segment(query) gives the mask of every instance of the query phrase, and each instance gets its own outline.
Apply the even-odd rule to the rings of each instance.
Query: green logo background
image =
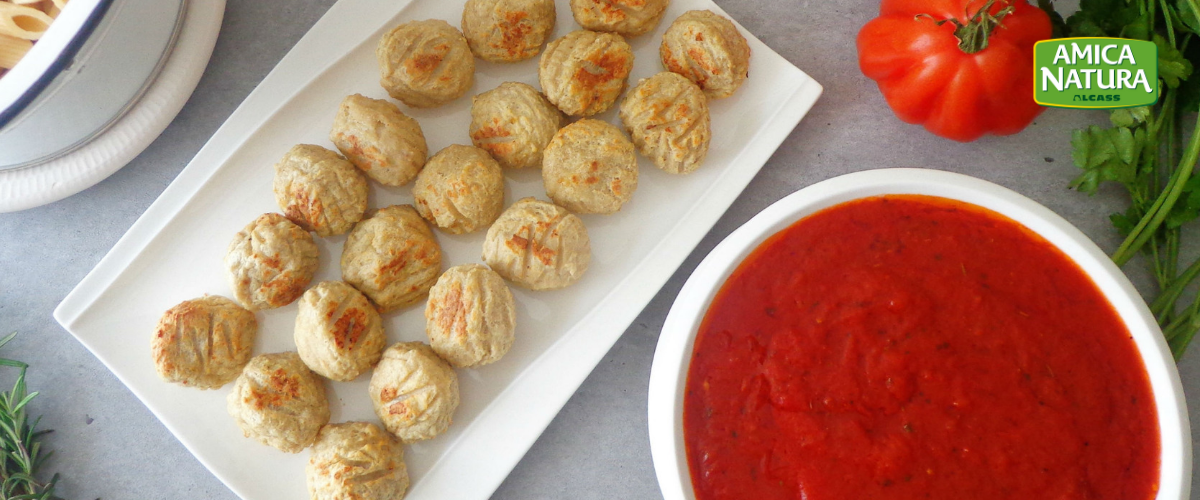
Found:
[[[1159,92],[1157,48],[1153,42],[1118,38],[1087,37],[1047,40],[1036,43],[1034,49],[1034,101],[1044,106],[1082,108],[1119,108],[1151,105],[1158,101]],[[1118,59],[1124,47],[1128,45],[1136,64],[1130,64],[1127,58],[1116,64],[1108,64],[1103,57],[1096,57],[1093,52],[1111,45],[1117,46],[1106,51],[1109,62]],[[1147,92],[1139,80],[1135,88],[1125,88],[1124,84],[1133,82],[1139,70],[1143,72],[1151,92]],[[1053,63],[1062,45],[1070,58],[1065,62],[1060,58],[1058,64]],[[1080,50],[1093,53],[1092,57],[1075,57]],[[1071,76],[1073,70],[1078,80],[1082,85],[1076,85]],[[1122,70],[1128,71],[1127,78],[1121,80]],[[1062,84],[1062,91],[1057,88],[1056,83]],[[1099,70],[1095,72],[1084,72],[1080,70]],[[1101,83],[1113,88],[1101,88]],[[1047,69],[1052,77],[1044,74]]]

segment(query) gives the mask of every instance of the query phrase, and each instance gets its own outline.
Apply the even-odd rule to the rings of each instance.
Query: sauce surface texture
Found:
[[[1157,492],[1160,450],[1157,417],[1146,372],[1126,327],[1092,281],[1058,249],[1010,219],[980,208],[940,198],[904,195],[860,199],[821,211],[770,237],[737,268],[716,296],[697,335],[684,402],[684,435],[693,482],[698,499],[1127,499],[1148,500]]]

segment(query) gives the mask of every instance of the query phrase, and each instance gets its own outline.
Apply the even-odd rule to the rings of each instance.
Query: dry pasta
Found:
[[[32,41],[9,36],[0,35],[0,69],[10,69],[19,61],[32,46]]]
[[[28,40],[38,40],[54,19],[42,11],[33,7],[0,1],[0,34]]]
[[[51,23],[58,15],[68,0],[0,0],[0,78],[10,69],[31,49],[34,40],[40,39]]]

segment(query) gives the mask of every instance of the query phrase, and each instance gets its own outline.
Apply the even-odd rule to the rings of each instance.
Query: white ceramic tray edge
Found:
[[[356,12],[380,9],[385,2],[370,0],[343,0],[330,10],[245,100],[175,180],[55,311],[55,318],[69,330],[111,284],[145,249],[212,179],[219,170],[215,165],[224,165],[254,134],[312,81],[343,58],[356,44],[341,46],[319,45],[329,53],[322,55],[306,54],[304,58],[330,57],[330,63],[322,66],[296,66],[296,54],[311,49],[306,42],[328,36],[327,32],[351,29],[329,20],[361,18]],[[650,299],[762,167],[723,174],[731,189],[717,202],[693,207],[707,212],[705,229],[675,241],[667,253],[677,265],[650,269],[639,281],[645,284],[636,293],[603,302],[609,307],[624,311],[621,317],[592,315],[549,350],[559,352],[569,349],[586,353],[585,359],[595,366]],[[545,414],[516,434],[511,428],[489,435],[504,442],[483,447],[492,450],[492,455],[478,455],[495,468],[498,458],[506,467],[489,471],[486,478],[474,471],[469,492],[463,490],[462,475],[451,477],[458,494],[477,494],[483,497],[495,490],[590,371],[568,378],[554,373],[553,363],[536,363],[532,365],[544,366],[551,376],[542,377],[557,388],[555,397],[542,397],[534,406],[538,408],[552,408],[554,412],[534,411],[530,404],[522,405],[522,412]],[[797,72],[802,79],[792,94],[767,121],[766,129],[755,136],[748,148],[734,160],[739,163],[763,165],[815,102],[822,90],[821,86],[801,72]],[[259,97],[258,93],[279,94],[281,78],[288,78],[289,82],[304,81],[295,93],[276,99]],[[622,328],[610,337],[591,338],[583,324],[610,328],[619,323]],[[245,495],[205,459],[196,454],[200,461],[237,494]],[[432,469],[416,487],[423,491],[434,488]],[[405,2],[399,6],[392,5],[392,19],[412,2]],[[152,409],[153,413],[177,436],[182,434]],[[126,380],[118,376],[144,402],[144,395]],[[502,404],[493,404],[488,411],[502,411]],[[494,455],[497,450],[504,450],[502,459]],[[480,433],[468,427],[463,434]],[[537,377],[522,372],[521,379]],[[184,445],[195,455],[196,451],[181,439]],[[677,226],[672,233],[688,231]],[[91,351],[90,342],[80,339]],[[363,26],[353,26],[360,33]],[[473,442],[460,437],[458,441]]]
[[[1113,307],[1130,327],[1131,334],[1140,339],[1139,350],[1146,361],[1148,375],[1153,385],[1166,384],[1174,394],[1174,402],[1161,393],[1155,393],[1160,427],[1167,427],[1166,434],[1186,435],[1190,423],[1178,371],[1170,368],[1175,366],[1169,350],[1148,307],[1125,275],[1090,239],[1064,219],[1050,210],[1007,188],[964,175],[928,169],[896,168],[856,172],[813,184],[776,202],[729,235],[704,259],[684,285],[664,323],[663,332],[654,356],[648,394],[648,429],[656,475],[665,500],[694,499],[686,457],[682,448],[681,416],[684,390],[672,391],[686,381],[686,372],[680,370],[689,354],[680,354],[680,343],[690,347],[702,317],[698,312],[706,308],[732,270],[766,238],[793,222],[832,205],[866,196],[900,192],[962,199],[948,194],[933,193],[926,183],[932,180],[950,185],[942,191],[973,190],[981,196],[969,202],[1003,214],[1037,233],[1068,254],[1081,256],[1073,259],[1102,289],[1107,285],[1119,289],[1131,300],[1111,300]],[[1160,500],[1181,500],[1191,491],[1192,443],[1185,439],[1178,442],[1161,442],[1161,457],[1181,457],[1179,465],[1163,472],[1168,488],[1160,486],[1157,497]],[[808,197],[817,201],[808,202],[802,211],[792,207],[795,198]],[[1140,344],[1147,341],[1155,345],[1158,353],[1151,353],[1140,350]],[[742,235],[758,235],[744,247],[734,241],[745,239]],[[885,177],[892,187],[885,191],[879,185]],[[718,286],[696,286],[697,283],[714,281]]]

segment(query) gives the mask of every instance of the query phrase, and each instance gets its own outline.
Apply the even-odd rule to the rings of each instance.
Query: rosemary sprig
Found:
[[[55,474],[48,483],[41,483],[35,478],[39,468],[52,453],[42,453],[40,438],[50,430],[36,430],[41,416],[30,421],[26,406],[40,393],[28,393],[25,381],[27,364],[19,361],[0,358],[0,365],[20,369],[12,392],[0,393],[0,500],[45,500],[56,499],[53,492],[59,476]],[[0,340],[1,349],[16,336],[15,332]]]

